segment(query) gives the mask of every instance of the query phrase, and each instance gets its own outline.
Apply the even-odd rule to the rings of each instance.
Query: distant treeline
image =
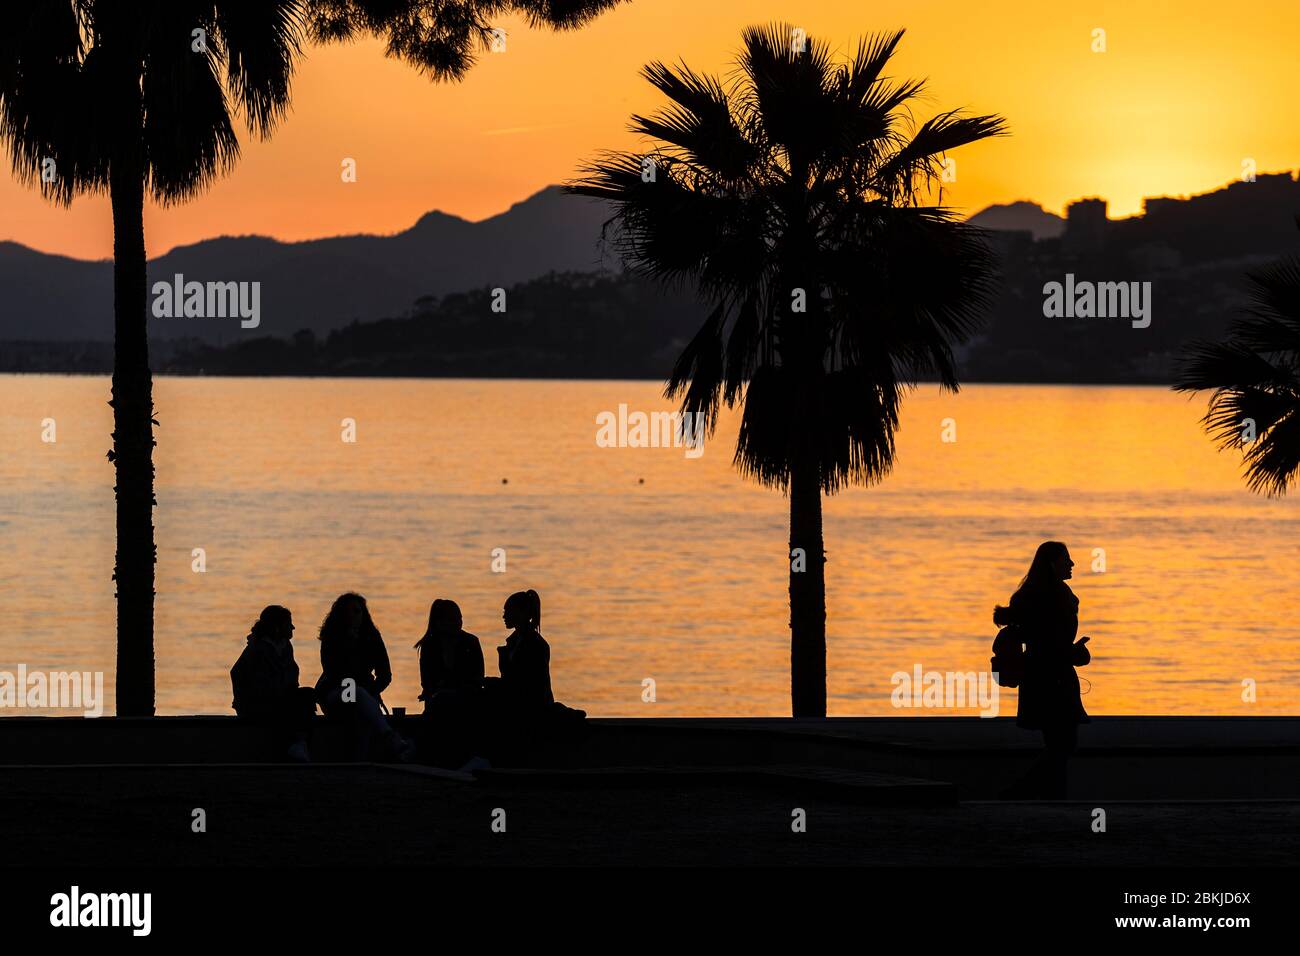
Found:
[[[649,281],[626,274],[556,273],[508,288],[503,311],[493,311],[500,299],[488,288],[418,300],[406,316],[351,324],[320,338],[305,329],[288,340],[263,335],[220,347],[171,339],[152,343],[153,368],[163,374],[416,377],[588,378],[665,378],[680,350],[701,325],[706,310],[687,292],[666,292]],[[1175,254],[1153,255],[1150,245],[1135,250],[1120,240],[1091,251],[1064,253],[1060,239],[1033,241],[1025,233],[995,233],[992,238],[1002,257],[1002,281],[986,328],[958,353],[963,382],[1169,384],[1183,346],[1192,338],[1218,340],[1233,312],[1244,304],[1244,273],[1274,258],[1260,255],[1190,264]],[[1151,282],[1150,326],[1136,329],[1126,318],[1050,318],[1044,315],[1044,284],[1063,281],[1068,273],[1080,282]],[[112,346],[105,343],[0,343],[0,371],[108,373],[112,366]]]
[[[1087,253],[1064,254],[1060,240],[1029,241],[1027,234],[1001,234],[995,239],[1002,253],[1002,284],[985,330],[960,353],[963,381],[1058,383],[1171,384],[1184,348],[1192,339],[1220,340],[1233,314],[1246,305],[1246,273],[1275,259],[1271,255],[1187,265],[1172,257],[1153,264],[1142,260],[1150,248],[1137,252],[1118,243]],[[1128,317],[1049,317],[1043,313],[1048,283],[1084,285],[1149,283],[1149,325],[1138,329]]]
[[[1105,219],[1105,205],[1096,199],[1072,204],[1062,236],[1035,241],[1029,232],[1006,231],[990,234],[1001,256],[1002,285],[985,332],[974,340],[960,363],[965,381],[1171,384],[1185,345],[1193,339],[1220,341],[1233,314],[1247,305],[1246,274],[1299,250],[1300,181],[1285,173],[1266,175],[1192,198],[1147,198],[1143,216],[1117,220]],[[1052,318],[1044,314],[1047,284],[1150,283],[1150,325],[1137,329],[1126,317]]]
[[[1099,200],[1074,203],[1060,236],[1035,240],[1030,231],[1001,230],[988,233],[1001,261],[1001,280],[985,328],[957,353],[963,382],[1170,383],[1184,346],[1192,339],[1220,340],[1232,315],[1245,304],[1245,273],[1300,250],[1295,214],[1300,211],[1300,180],[1278,173],[1185,199],[1149,199],[1143,216],[1109,221]],[[150,340],[153,369],[172,374],[364,376],[634,378],[664,379],[682,347],[700,327],[707,310],[686,291],[670,292],[627,274],[563,272],[508,287],[504,312],[495,310],[491,288],[419,299],[405,316],[360,322],[321,335],[304,330],[286,340],[232,328],[233,342],[221,345],[161,338]],[[1138,329],[1124,317],[1050,317],[1044,313],[1044,286],[1150,282],[1150,324]],[[23,342],[0,342],[0,371],[108,373],[112,367],[112,347],[106,342]],[[154,325],[155,336],[171,327]]]
[[[2,341],[0,345],[0,373],[40,373],[111,374],[113,363],[113,347],[111,342],[80,342]]]
[[[690,297],[664,292],[648,282],[628,275],[561,273],[507,288],[503,299],[488,288],[417,300],[408,316],[351,324],[320,339],[305,329],[289,340],[262,337],[218,348],[199,344],[180,349],[157,369],[178,374],[457,377],[660,378],[667,374],[678,352],[704,319],[703,308]]]

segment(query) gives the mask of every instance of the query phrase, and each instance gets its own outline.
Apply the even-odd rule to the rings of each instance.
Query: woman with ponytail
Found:
[[[486,678],[485,736],[493,763],[509,765],[533,765],[556,757],[556,747],[562,748],[573,743],[584,726],[585,712],[567,707],[556,701],[552,692],[550,669],[550,647],[540,632],[541,608],[537,591],[530,590],[513,593],[504,603],[503,620],[511,632],[505,643],[497,649],[500,678]]]
[[[537,591],[530,590],[513,593],[505,602],[503,610],[503,623],[512,631],[504,645],[498,647],[499,670],[501,675],[501,688],[507,707],[516,712],[547,709],[554,701],[550,676],[550,647],[540,633],[541,604]]]

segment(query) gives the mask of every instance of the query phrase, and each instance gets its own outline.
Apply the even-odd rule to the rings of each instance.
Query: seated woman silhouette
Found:
[[[246,638],[246,645],[230,672],[233,692],[232,707],[240,718],[265,727],[271,731],[277,751],[298,762],[309,762],[307,742],[316,706],[316,695],[312,688],[298,686],[299,669],[294,657],[291,641],[294,628],[290,611],[285,607],[274,605],[265,607]]]
[[[550,646],[540,634],[541,599],[535,590],[528,590],[510,595],[503,607],[503,623],[512,630],[505,644],[497,648],[502,702],[507,709],[520,715],[544,711],[554,703],[550,675]]]
[[[425,702],[427,711],[431,702],[437,699],[472,694],[481,690],[485,673],[484,660],[479,638],[463,630],[462,612],[456,602],[446,599],[437,599],[431,604],[425,635],[414,645],[418,649],[422,693],[419,699]]]
[[[365,599],[356,593],[345,593],[336,599],[320,628],[321,674],[315,688],[326,717],[344,722],[351,730],[351,758],[358,760],[410,760],[413,754],[413,746],[391,729],[385,717],[381,693],[391,684],[392,674],[386,647],[370,615]]]
[[[419,666],[422,690],[419,699],[425,702],[424,720],[420,736],[420,748],[427,761],[442,766],[461,766],[478,751],[477,728],[485,671],[481,644],[476,636],[463,630],[463,619],[459,606],[452,600],[438,599],[431,604],[426,632],[415,645],[419,653]]]
[[[500,679],[487,678],[485,682],[490,743],[494,761],[510,763],[526,762],[537,758],[538,744],[559,742],[581,727],[586,712],[569,708],[557,702],[552,692],[550,669],[550,646],[540,633],[541,606],[537,591],[531,590],[512,594],[505,602],[502,619],[511,632],[504,645],[497,648]]]
[[[1068,759],[1077,747],[1077,726],[1089,720],[1081,700],[1079,680],[1075,668],[1090,663],[1087,635],[1076,642],[1079,601],[1065,582],[1072,576],[1073,562],[1065,544],[1049,540],[1039,546],[1026,575],[1006,607],[994,607],[994,623],[999,626],[1016,625],[1025,644],[1024,665],[1019,687],[1017,726],[1042,732],[1046,750],[1023,779],[1002,793],[1003,798],[1031,798],[1064,799],[1068,791]]]

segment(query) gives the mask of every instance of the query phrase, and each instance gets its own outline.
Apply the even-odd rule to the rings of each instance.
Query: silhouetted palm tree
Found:
[[[1223,342],[1196,342],[1189,347],[1174,388],[1181,391],[1214,390],[1201,423],[1223,448],[1244,448],[1245,477],[1251,490],[1276,496],[1284,494],[1296,478],[1300,463],[1300,258],[1291,258],[1249,276],[1252,305],[1233,320]]]
[[[575,28],[619,0],[209,0],[26,0],[5,13],[0,36],[0,144],[8,146],[17,179],[38,185],[49,199],[66,205],[79,193],[108,192],[114,229],[114,364],[112,392],[117,509],[117,714],[124,716],[152,715],[154,708],[153,591],[156,554],[153,530],[153,409],[146,320],[148,306],[143,214],[145,195],[164,205],[186,201],[235,164],[240,150],[231,112],[240,112],[252,134],[268,136],[289,105],[291,75],[304,33],[321,40],[345,40],[366,32],[388,38],[388,52],[420,66],[436,79],[459,79],[472,62],[474,45],[491,42],[489,17],[521,12],[531,23]]]
[[[84,192],[109,192],[114,232],[114,292],[113,449],[108,453],[116,468],[117,528],[117,713],[128,717],[154,713],[153,590],[154,579],[152,386],[147,339],[147,289],[143,215],[145,195],[164,205],[188,200],[235,163],[240,148],[232,123],[232,108],[241,113],[254,134],[268,135],[288,105],[290,76],[299,40],[299,3],[270,0],[259,3],[183,0],[29,0],[6,14],[6,29],[0,33],[0,140],[8,145],[17,179],[38,184],[47,197],[63,205]]]
[[[631,129],[656,141],[648,154],[607,154],[570,187],[573,192],[612,201],[617,210],[611,224],[619,251],[636,270],[664,281],[692,283],[713,311],[681,355],[665,389],[686,413],[702,415],[711,434],[721,405],[744,403],[735,460],[742,473],[790,495],[791,704],[794,716],[824,716],[826,707],[824,563],[821,496],[851,483],[872,484],[891,470],[901,397],[919,375],[934,375],[949,390],[958,386],[951,347],[971,334],[988,302],[993,259],[978,233],[940,207],[920,204],[928,189],[941,178],[945,151],[1004,132],[1001,118],[944,112],[917,126],[907,120],[922,83],[889,80],[881,75],[900,42],[902,31],[865,40],[847,62],[837,62],[826,44],[801,37],[790,27],[776,25],[746,29],[735,78],[727,82],[678,66],[651,63],[642,74],[673,102],[654,117],[633,116]]]

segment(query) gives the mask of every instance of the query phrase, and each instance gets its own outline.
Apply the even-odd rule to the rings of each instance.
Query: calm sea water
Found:
[[[364,592],[391,652],[396,677],[387,702],[416,708],[416,642],[433,597],[456,598],[494,673],[503,597],[527,586],[541,591],[557,696],[596,715],[776,715],[788,713],[787,503],[780,494],[740,480],[731,465],[737,419],[728,416],[698,459],[677,448],[599,448],[595,416],[606,410],[669,410],[656,383],[162,378],[157,381],[157,652],[159,713],[229,713],[229,669],[262,605],[283,602],[295,614],[297,654],[306,683],[319,675],[316,629],[332,598],[346,589]],[[1065,539],[1079,564],[1073,585],[1094,656],[1085,703],[1093,714],[1300,714],[1298,501],[1268,501],[1244,491],[1234,455],[1218,453],[1196,424],[1203,404],[1155,387],[969,386],[956,397],[923,387],[906,401],[895,471],[881,485],[840,494],[826,502],[830,710],[840,716],[946,712],[893,709],[891,675],[903,670],[968,671],[988,666],[992,604],[1005,601],[1043,538]],[[113,511],[108,380],[96,377],[0,376],[0,669],[103,670],[111,699],[114,660]],[[46,418],[55,419],[56,442],[40,440]],[[342,441],[343,419],[356,422],[356,442]],[[1256,702],[1241,700],[1246,679],[1257,682]],[[192,570],[195,548],[206,553],[206,573]],[[505,549],[506,572],[491,568],[496,548]],[[955,422],[956,442],[942,441],[945,418]],[[645,679],[654,680],[655,702],[642,700]],[[1003,692],[1003,713],[1013,712],[1014,692]]]

